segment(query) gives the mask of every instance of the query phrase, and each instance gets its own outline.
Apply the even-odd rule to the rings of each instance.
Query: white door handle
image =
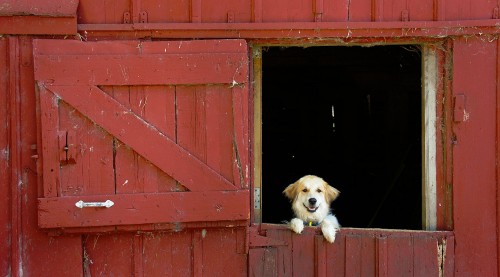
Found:
[[[115,203],[110,200],[106,200],[105,202],[85,202],[82,200],[81,200],[77,202],[76,201],[75,206],[79,208],[96,207],[102,207],[109,208],[113,206],[114,204]]]

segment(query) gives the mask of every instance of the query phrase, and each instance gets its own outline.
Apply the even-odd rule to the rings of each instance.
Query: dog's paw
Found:
[[[293,218],[290,222],[290,229],[292,229],[295,233],[299,234],[303,231],[304,227],[304,225],[303,221],[297,218]]]
[[[323,235],[325,238],[329,243],[333,243],[334,242],[336,237],[336,233],[338,230],[338,226],[330,223],[331,222],[325,221],[323,221],[321,225],[321,228]]]
[[[322,232],[324,237],[329,243],[333,243],[335,241],[336,235],[336,230],[331,228],[326,229],[322,228]]]

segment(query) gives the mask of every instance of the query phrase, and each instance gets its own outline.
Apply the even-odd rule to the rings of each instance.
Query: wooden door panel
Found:
[[[211,86],[207,88],[199,86],[178,86],[176,89],[178,97],[176,104],[178,108],[177,119],[178,129],[177,139],[180,146],[184,148],[215,171],[220,172],[223,177],[233,183],[233,154],[233,143],[234,137],[233,132],[232,91],[229,87],[215,86]]]
[[[246,43],[242,41],[164,42],[100,42],[88,43],[69,41],[35,41],[35,78],[38,84],[42,157],[43,197],[39,199],[39,225],[46,228],[107,226],[206,221],[240,221],[249,219],[248,93],[248,61]],[[115,202],[111,208],[76,208],[75,202],[102,202],[107,200]]]
[[[238,84],[247,82],[247,77],[243,68],[248,64],[241,61],[242,54],[236,53],[212,53],[208,55],[204,54],[160,54],[138,55],[96,55],[92,54],[84,55],[45,55],[37,57],[37,65],[35,69],[40,80],[48,80],[53,85],[95,84],[100,85],[155,85],[178,84],[208,84],[227,83],[228,78]],[[51,71],[39,70],[41,68],[51,68]],[[147,65],[148,71],[143,67]]]
[[[142,86],[99,86],[100,89],[108,94],[122,105],[130,109],[141,118],[155,127],[160,132],[174,141],[176,136],[175,118],[176,114],[175,93],[175,86],[171,85],[167,86],[159,86],[161,85],[149,86],[144,85]]]
[[[188,151],[180,146],[157,130],[153,125],[147,123],[129,109],[119,103],[110,96],[95,86],[50,86],[50,91],[63,101],[75,108],[96,124],[103,128],[120,141],[132,148],[142,156],[150,161],[192,191],[219,190],[232,190],[236,189],[234,185]],[[42,128],[46,127],[42,123]]]
[[[154,126],[160,132],[171,139],[175,139],[176,135],[175,120],[175,86],[101,86],[100,88],[125,107],[129,108],[147,122]],[[170,176],[144,158],[127,145],[116,139],[114,140],[115,157],[116,179],[116,193],[159,192],[163,192],[186,191],[187,189]]]
[[[446,231],[437,231],[433,232],[423,231],[367,229],[357,229],[343,228],[338,234],[336,240],[333,244],[328,243],[322,236],[318,227],[306,228],[301,235],[294,234],[283,225],[263,225],[250,228],[249,273],[269,272],[275,276],[420,276],[424,277],[433,276],[454,276],[454,237],[452,232]],[[268,240],[268,244],[256,243]],[[270,262],[263,261],[264,258]]]
[[[248,219],[248,193],[244,191],[234,191],[222,192],[216,191],[212,192],[191,192],[157,193],[153,194],[149,193],[120,194],[61,197],[47,198],[38,199],[39,213],[39,226],[44,228],[107,226],[172,222],[222,221],[230,219],[235,221]],[[114,205],[110,208],[97,208],[77,209],[74,204],[81,200],[87,202],[103,202],[107,200],[113,201]]]
[[[59,99],[59,133],[63,135],[59,139],[60,167],[60,182],[57,195],[66,196],[97,194],[107,194],[114,193],[115,189],[114,182],[113,155],[113,137],[87,119],[79,112],[64,102]],[[64,140],[69,150],[64,152]],[[63,162],[64,158],[67,162]]]
[[[241,251],[244,247],[244,242],[239,239],[246,236],[246,227],[239,228],[212,228],[180,230],[176,232],[144,232],[133,234],[114,233],[110,234],[84,235],[82,240],[84,276],[173,276],[177,277],[186,276],[246,276],[247,254]]]

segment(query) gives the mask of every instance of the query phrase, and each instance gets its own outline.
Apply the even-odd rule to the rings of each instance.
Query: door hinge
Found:
[[[254,209],[261,209],[261,192],[260,188],[254,188]]]

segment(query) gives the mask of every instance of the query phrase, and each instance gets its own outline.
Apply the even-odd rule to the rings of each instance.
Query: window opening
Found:
[[[340,197],[332,204],[333,210],[343,227],[422,229],[422,185],[423,181],[422,158],[422,52],[420,47],[415,45],[389,45],[368,47],[354,46],[288,47],[272,47],[262,48],[261,129],[262,139],[261,169],[262,223],[280,223],[293,217],[289,202],[282,194],[284,188],[304,175],[311,174],[318,175],[341,191]]]

